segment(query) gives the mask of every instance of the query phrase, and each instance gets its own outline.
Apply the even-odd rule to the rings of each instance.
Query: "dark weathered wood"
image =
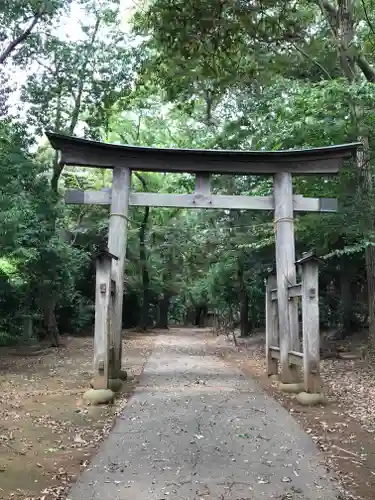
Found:
[[[200,192],[191,194],[148,193],[134,192],[130,194],[129,206],[144,206],[165,207],[188,208],[227,209],[274,210],[273,196],[239,196],[203,194],[201,190],[204,188],[200,185]],[[111,202],[111,189],[107,189],[99,191],[91,191],[67,190],[65,194],[65,202],[68,204],[90,204],[109,205]],[[293,195],[293,210],[300,212],[314,212],[321,211],[322,200],[318,198],[306,198],[300,195]],[[330,213],[337,211],[337,200],[331,199],[327,199],[326,207],[325,211]]]
[[[123,167],[141,171],[186,172],[196,173],[201,172],[221,174],[272,174],[284,171],[296,174],[325,174],[334,173],[338,171],[343,161],[354,156],[359,143],[304,150],[272,151],[246,151],[173,149],[153,148],[108,144],[47,132],[46,134],[52,146],[61,152],[61,160],[66,165],[106,168]]]
[[[289,299],[290,299],[302,296],[302,291],[301,284],[299,283],[297,284],[288,286],[288,295]]]
[[[318,263],[314,258],[302,262],[302,320],[303,342],[303,360],[304,382],[305,391],[315,393],[321,391],[320,366],[320,339],[319,316],[319,304]]]
[[[104,255],[97,258],[96,267],[96,283],[95,306],[94,346],[94,366],[93,387],[96,389],[104,389],[108,388],[109,369],[109,342],[111,323],[111,266],[112,258],[108,255]]]
[[[292,365],[299,366],[303,365],[303,353],[295,351],[289,351],[288,356],[288,361],[289,365],[294,366]],[[279,361],[281,357],[280,352],[280,348],[275,346],[271,346],[269,349],[270,356],[273,360],[278,361]]]
[[[301,283],[296,284],[288,286],[288,295],[289,299],[291,298],[298,297],[302,296],[302,292]],[[271,298],[273,301],[277,300],[277,289],[273,289],[271,292]]]
[[[289,365],[288,353],[292,350],[299,351],[298,318],[298,307],[297,298],[289,298],[289,285],[296,285],[295,252],[293,210],[292,177],[290,173],[283,172],[274,175],[274,184],[276,247],[277,289],[278,313],[280,345],[280,373],[282,382],[287,383],[291,383],[299,381],[299,373],[294,365]]]
[[[277,346],[279,341],[278,328],[277,303],[271,299],[271,291],[276,285],[276,276],[271,276],[267,279],[266,290],[266,350],[267,372],[268,376],[270,376],[278,373],[278,361],[272,356],[271,347],[273,346]]]
[[[113,171],[111,209],[109,226],[108,247],[110,252],[118,257],[118,260],[112,262],[112,279],[115,284],[113,299],[113,310],[110,345],[110,351],[113,356],[110,360],[110,378],[117,378],[118,374],[121,369],[121,340],[124,271],[127,240],[127,229],[130,188],[131,184],[131,171],[126,168],[115,168]]]
[[[288,356],[289,364],[291,365],[302,366],[303,364],[303,353],[296,351],[289,351]]]
[[[71,190],[67,190],[64,197],[65,203],[70,204],[87,204],[110,205],[111,203],[111,189],[104,189],[97,191],[89,191],[77,190],[73,189]]]
[[[211,177],[209,173],[207,173],[203,172],[203,173],[196,174],[195,185],[195,194],[206,195],[204,196],[210,195],[211,189]]]
[[[271,356],[273,359],[280,360],[280,347],[274,346],[270,346],[269,349]]]

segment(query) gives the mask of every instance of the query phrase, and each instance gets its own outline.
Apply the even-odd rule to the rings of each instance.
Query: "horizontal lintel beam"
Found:
[[[274,210],[273,196],[247,196],[207,195],[198,193],[186,194],[151,193],[134,192],[130,194],[129,206],[142,206],[176,208],[234,209],[251,210]],[[65,202],[68,204],[88,204],[109,205],[111,201],[111,189],[95,191],[68,190],[65,194]],[[294,210],[302,212],[337,212],[337,200],[329,198],[306,198],[300,195],[293,195]]]
[[[289,351],[288,354],[288,359],[289,365],[302,365],[303,363],[303,353],[295,351]],[[269,348],[271,355],[272,359],[280,360],[280,348],[278,347],[272,346]]]
[[[297,284],[288,286],[288,297],[289,299],[302,296],[302,287],[301,282]],[[271,297],[272,301],[277,300],[277,289],[273,289],[272,291],[271,289]]]

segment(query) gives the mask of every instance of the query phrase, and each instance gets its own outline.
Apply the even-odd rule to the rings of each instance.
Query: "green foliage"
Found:
[[[5,325],[14,334],[20,334],[22,319],[18,313],[40,312],[43,301],[46,295],[58,296],[61,301],[72,301],[76,294],[74,281],[87,264],[86,254],[80,250],[69,245],[56,233],[55,228],[64,224],[62,207],[56,203],[56,195],[51,191],[44,167],[35,162],[31,156],[26,152],[27,144],[23,138],[23,131],[3,120],[0,124],[2,130],[1,137],[0,157],[2,181],[0,185],[0,225],[2,229],[0,236],[0,299],[3,311],[7,313],[1,318],[0,329]]]
[[[68,9],[71,0],[3,0],[0,4],[0,64],[4,64],[13,58],[19,64],[26,65],[30,56],[30,52],[37,46],[44,34],[48,31],[55,16],[61,14]]]
[[[353,6],[355,36],[345,59],[354,58],[357,70],[349,82],[337,52],[342,36],[328,25],[327,12],[320,10],[319,2],[260,0],[249,4],[244,2],[153,0],[135,10],[130,34],[121,30],[119,1],[113,0],[50,1],[20,0],[0,4],[0,55],[3,59],[0,134],[0,254],[0,344],[22,336],[20,310],[41,319],[51,300],[62,329],[69,331],[85,328],[92,318],[95,272],[92,258],[98,245],[107,239],[109,208],[97,206],[64,206],[61,196],[64,189],[99,189],[111,187],[111,172],[97,169],[66,167],[63,171],[52,149],[40,139],[46,129],[112,142],[160,147],[246,149],[277,149],[304,148],[343,143],[362,137],[368,138],[370,163],[374,146],[374,64],[372,27],[375,15],[368,0]],[[171,317],[176,320],[190,322],[200,308],[207,308],[237,324],[245,303],[250,306],[248,314],[251,328],[264,322],[264,279],[274,262],[274,228],[272,213],[151,209],[146,220],[143,207],[130,210],[125,302],[132,305],[124,314],[133,327],[145,309],[151,322],[156,322],[163,300],[171,301]],[[362,188],[373,181],[371,168],[367,168],[366,180],[353,161],[335,178],[306,177],[294,178],[294,191],[305,196],[338,197],[341,211],[336,215],[298,214],[295,221],[297,254],[313,247],[328,262],[321,277],[323,290],[333,286],[337,295],[349,258],[352,284],[360,277],[359,291],[365,287],[365,254],[372,245],[373,231],[367,221],[375,219],[372,189]],[[145,173],[133,176],[133,190],[186,194],[194,189],[194,178],[190,175]],[[212,177],[213,193],[264,196],[272,194],[272,179],[247,176],[230,177],[218,175]],[[13,97],[7,78],[10,67],[27,71],[19,108],[10,110],[5,105],[8,96]],[[63,16],[72,6],[83,14],[74,21],[75,36],[62,36]],[[337,299],[338,306],[330,304],[328,294],[321,301],[327,323],[343,314],[343,298]],[[341,21],[334,12],[336,27]]]
[[[79,122],[86,130],[86,134],[94,138],[98,136],[98,129],[107,130],[107,122],[110,116],[112,105],[129,93],[132,67],[129,59],[130,55],[127,40],[118,28],[118,15],[116,2],[107,2],[101,6],[94,2],[87,1],[83,13],[87,14],[78,24],[77,30],[79,35],[78,41],[51,35],[42,40],[38,45],[38,51],[35,57],[38,70],[30,75],[23,89],[23,100],[29,103],[29,121],[40,135],[46,130],[73,134]]]

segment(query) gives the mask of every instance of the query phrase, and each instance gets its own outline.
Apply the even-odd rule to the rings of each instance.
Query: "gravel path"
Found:
[[[318,453],[314,444],[293,419],[280,405],[261,391],[255,382],[243,376],[239,370],[214,356],[202,336],[186,331],[172,332],[168,335],[162,335],[156,339],[156,347],[147,364],[140,384],[109,437],[103,444],[90,469],[84,472],[68,496],[69,500],[240,500],[260,499],[331,500],[341,498],[328,478],[326,471],[319,463]]]

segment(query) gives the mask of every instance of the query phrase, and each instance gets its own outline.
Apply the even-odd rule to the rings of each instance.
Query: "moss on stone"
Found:
[[[83,394],[83,399],[87,404],[94,405],[106,404],[113,403],[115,397],[115,393],[109,389],[89,389]]]
[[[304,391],[304,384],[302,383],[289,383],[291,384],[280,383],[279,386],[280,390],[284,392],[289,393],[297,394],[303,391]]]
[[[116,393],[121,391],[123,385],[123,381],[119,378],[114,378],[116,379],[109,379],[108,382],[108,388],[111,390]]]
[[[299,392],[301,393],[297,394],[296,399],[301,405],[306,406],[311,406],[321,404],[326,404],[327,400],[326,396],[322,393],[315,393]]]

